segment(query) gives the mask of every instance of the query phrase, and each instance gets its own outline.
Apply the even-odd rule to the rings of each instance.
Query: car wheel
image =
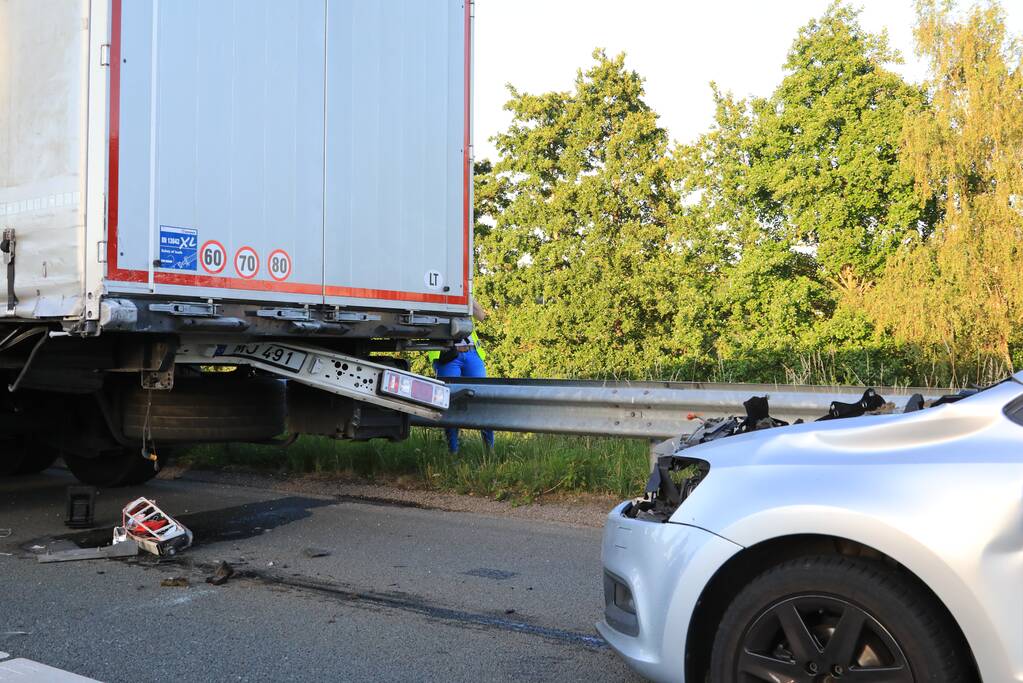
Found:
[[[712,647],[710,680],[722,683],[784,682],[819,683],[866,681],[872,683],[948,683],[973,680],[953,624],[928,593],[909,578],[878,561],[836,556],[822,556],[796,559],[771,568],[745,586],[726,609]]]
[[[83,483],[102,488],[109,488],[142,484],[153,478],[158,470],[152,462],[143,458],[138,449],[131,448],[103,452],[94,457],[86,457],[66,453],[63,457],[68,468],[75,477]]]

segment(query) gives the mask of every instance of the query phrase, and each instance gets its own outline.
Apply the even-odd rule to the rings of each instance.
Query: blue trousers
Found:
[[[434,362],[434,369],[438,378],[456,377],[483,378],[487,376],[485,366],[474,346],[467,351],[458,353],[456,358],[447,363]],[[459,429],[445,429],[446,436],[450,453],[457,453],[459,449]],[[485,445],[491,448],[494,446],[494,432],[490,430],[480,430]]]

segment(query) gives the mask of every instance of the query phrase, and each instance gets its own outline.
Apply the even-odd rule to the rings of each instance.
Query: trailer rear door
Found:
[[[424,310],[465,311],[468,307],[470,197],[469,82],[471,74],[470,9],[460,0],[367,2],[362,0],[251,0],[213,3],[196,0],[112,1],[111,13],[110,193],[108,215],[108,286],[112,291]]]

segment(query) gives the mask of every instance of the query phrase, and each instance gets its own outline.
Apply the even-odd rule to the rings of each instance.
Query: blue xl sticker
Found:
[[[198,231],[194,229],[160,225],[160,267],[165,269],[188,270],[197,271]]]

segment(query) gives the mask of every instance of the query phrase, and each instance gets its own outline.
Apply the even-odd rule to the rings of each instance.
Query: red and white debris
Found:
[[[122,513],[122,526],[114,528],[114,543],[129,539],[133,540],[141,548],[155,555],[162,556],[173,555],[192,546],[193,534],[189,529],[158,507],[154,501],[141,497],[124,506]]]

